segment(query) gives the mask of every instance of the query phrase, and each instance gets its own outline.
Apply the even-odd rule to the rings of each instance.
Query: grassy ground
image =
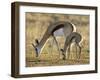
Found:
[[[35,13],[26,13],[26,67],[44,66],[49,66],[66,65],[87,64],[89,64],[89,57],[90,59],[89,54],[89,16],[80,15],[76,15],[54,14]],[[76,53],[74,49],[75,49],[75,46],[73,46],[71,50],[71,54],[69,58],[70,59],[62,60],[62,56],[61,54],[59,59],[59,53],[55,44],[55,42],[53,45],[49,45],[52,43],[52,38],[50,38],[50,39],[45,46],[39,58],[36,58],[35,56],[35,52],[33,46],[32,48],[32,43],[36,43],[34,42],[36,38],[40,40],[41,40],[42,37],[47,28],[50,24],[50,23],[54,23],[56,21],[69,21],[73,23],[73,25],[74,23],[77,29],[77,33],[78,32],[82,35],[83,41],[81,43],[82,48],[82,52],[80,60],[77,60],[76,55]],[[58,37],[57,39],[61,48],[63,47],[64,42],[64,38],[62,37]],[[53,49],[51,53],[51,51],[52,47]]]

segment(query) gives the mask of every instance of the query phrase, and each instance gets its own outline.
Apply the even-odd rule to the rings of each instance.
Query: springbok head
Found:
[[[36,47],[39,43],[38,39],[35,39],[35,41],[36,45],[35,46],[32,42],[32,45],[35,51],[35,52],[37,58],[39,56],[39,52],[37,47]]]

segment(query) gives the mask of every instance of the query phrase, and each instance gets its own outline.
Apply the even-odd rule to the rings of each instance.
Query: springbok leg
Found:
[[[76,55],[76,59],[78,59],[77,47],[77,43],[75,43]]]
[[[77,45],[79,48],[79,52],[78,56],[79,54],[78,59],[80,59],[81,53],[81,47],[78,43]]]
[[[59,45],[57,41],[55,36],[52,36],[57,46],[57,48],[59,52],[59,59],[60,57],[60,50]]]
[[[50,51],[49,54],[50,52],[50,57],[52,61],[53,51],[53,47],[54,41],[53,37],[51,41],[50,40],[50,44],[51,48],[50,46]]]
[[[52,46],[51,49],[50,53],[52,54],[53,50],[54,39],[52,39],[51,46]]]
[[[67,58],[68,60],[70,56],[70,45],[72,44],[69,44],[68,48],[68,52],[67,55],[68,53]]]

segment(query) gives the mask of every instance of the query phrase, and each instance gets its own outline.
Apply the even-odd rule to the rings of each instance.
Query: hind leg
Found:
[[[75,49],[76,55],[75,53],[76,59],[78,59],[78,54],[77,47],[77,43],[75,43]]]
[[[80,59],[81,55],[81,47],[78,42],[77,46],[79,47],[79,52],[78,56],[79,54],[78,59]]]

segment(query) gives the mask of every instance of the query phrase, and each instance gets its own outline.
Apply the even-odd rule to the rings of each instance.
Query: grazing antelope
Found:
[[[58,31],[60,34],[59,35],[64,35],[65,37],[66,38],[68,35],[71,34],[72,32],[76,31],[76,27],[72,23],[69,22],[64,22],[65,21],[55,22],[55,23],[48,26],[48,27],[42,38],[39,42],[38,39],[35,39],[35,43],[37,44],[35,45],[32,43],[33,47],[35,48],[35,52],[36,52],[36,57],[38,57],[40,55],[43,48],[50,36],[52,36],[56,43],[60,55],[60,49],[59,48],[59,46],[55,36],[56,36],[56,34],[58,35]],[[57,32],[57,33],[56,33]]]
[[[68,48],[68,55],[67,55],[69,59],[70,53],[70,46],[72,42],[75,42],[76,46],[77,44],[76,49],[76,54],[77,52],[77,45],[79,48],[79,56],[76,57],[79,59],[80,59],[81,52],[81,48],[80,43],[82,39],[82,37],[79,33],[75,32],[72,32],[68,37],[67,35],[66,40],[64,45],[64,49],[61,49],[63,57],[63,60],[67,59],[66,58],[66,52]]]

